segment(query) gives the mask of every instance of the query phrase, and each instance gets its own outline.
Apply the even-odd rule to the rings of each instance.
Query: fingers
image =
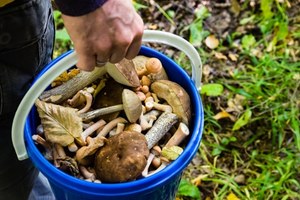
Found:
[[[103,45],[99,44],[98,48],[99,47],[97,52],[103,52],[101,53],[97,53],[97,59],[98,61],[115,63],[121,62],[120,61],[125,58],[129,59],[133,59],[139,52],[142,40],[142,37],[143,31],[140,31],[139,33],[134,36],[131,34],[122,33],[119,35],[111,39],[113,43],[112,47],[110,48],[103,48]]]
[[[87,71],[92,71],[94,69],[95,65],[95,57],[91,50],[90,50],[87,48],[74,48],[76,49],[78,58],[77,67],[82,70]]]
[[[87,71],[92,71],[96,65],[100,67],[104,66],[106,62],[117,63],[121,61],[123,58],[132,59],[139,53],[142,37],[142,33],[138,34],[132,39],[127,35],[123,33],[124,37],[119,37],[114,39],[110,39],[112,44],[112,41],[114,41],[114,45],[104,45],[107,41],[106,42],[99,40],[95,41],[93,50],[85,48],[75,48],[77,51],[78,59],[77,68]]]
[[[143,29],[144,24],[143,21],[139,15],[136,15],[136,24],[137,29],[135,37],[127,50],[125,57],[128,59],[132,59],[139,53],[140,49],[142,43]]]
[[[139,53],[141,44],[142,42],[141,37],[139,37],[139,38],[133,41],[133,42],[127,50],[125,57],[126,58],[128,59],[132,59]]]

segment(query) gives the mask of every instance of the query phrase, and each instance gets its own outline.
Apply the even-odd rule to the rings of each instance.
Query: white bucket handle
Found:
[[[12,142],[17,156],[19,160],[24,160],[28,158],[24,138],[24,128],[27,117],[30,111],[33,106],[35,101],[46,88],[50,85],[52,81],[62,73],[70,68],[76,64],[78,60],[77,57],[76,52],[73,52],[59,60],[59,62],[54,63],[52,67],[47,70],[32,86],[25,95],[19,105],[14,118],[12,126]],[[202,69],[201,59],[196,50],[191,44],[182,38],[174,34],[160,31],[144,30],[143,42],[157,42],[169,45],[174,47],[184,52],[188,56],[191,61],[192,65],[192,79],[195,83],[198,90],[200,90]]]

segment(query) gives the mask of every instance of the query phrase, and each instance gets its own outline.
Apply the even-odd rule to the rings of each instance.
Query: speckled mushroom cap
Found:
[[[135,180],[139,176],[140,176],[145,167],[147,163],[147,159],[149,155],[149,150],[147,146],[147,142],[145,137],[143,134],[133,131],[123,131],[117,135],[112,137],[107,140],[105,146],[101,148],[97,155],[95,159],[95,170],[98,180],[99,178],[102,182],[113,183],[123,182]]]

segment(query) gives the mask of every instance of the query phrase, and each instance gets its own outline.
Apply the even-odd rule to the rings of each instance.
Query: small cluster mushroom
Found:
[[[81,72],[65,82],[43,93],[36,102],[37,109],[42,123],[38,126],[36,135],[31,136],[33,140],[44,148],[43,155],[58,168],[78,178],[97,183],[105,182],[112,183],[131,181],[157,173],[178,157],[182,153],[185,139],[189,136],[189,125],[191,117],[190,98],[186,91],[177,83],[170,81],[159,59],[140,55],[131,60],[124,60],[116,64],[107,63],[103,68],[97,68],[92,72]]]

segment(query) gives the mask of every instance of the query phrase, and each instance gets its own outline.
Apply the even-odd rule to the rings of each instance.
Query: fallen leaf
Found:
[[[210,48],[210,49],[214,49],[218,47],[219,43],[219,40],[213,35],[208,36],[205,40],[205,42],[206,46]]]
[[[237,58],[238,56],[236,54],[230,53],[229,52],[228,57],[233,61],[237,61],[238,59]]]
[[[192,184],[196,186],[200,186],[201,184],[201,180],[209,176],[208,174],[201,174],[199,175],[191,181]]]
[[[249,109],[247,109],[243,114],[235,123],[232,130],[234,130],[232,131],[238,130],[242,127],[249,123],[250,120],[252,115],[252,111]]]
[[[66,146],[74,142],[74,139],[81,141],[82,125],[82,118],[79,117],[77,113],[77,109],[72,108],[44,102],[37,99],[35,103],[45,134],[46,140],[53,143],[57,143],[63,146]]]
[[[231,192],[227,197],[227,200],[240,200],[235,194]]]
[[[163,148],[161,153],[162,155],[163,156],[169,160],[176,160],[178,157],[183,151],[183,149],[181,147],[177,146],[172,146],[170,147],[165,147]]]
[[[227,60],[227,57],[223,54],[219,52],[215,52],[215,56],[216,58],[222,60],[220,59]]]
[[[236,118],[224,110],[222,108],[222,111],[218,113],[214,116],[212,117],[216,120],[218,120],[224,118],[229,118],[233,121],[237,120],[236,119]]]
[[[237,94],[236,94],[234,98],[227,99],[229,100],[227,102],[228,108],[224,109],[228,112],[234,112],[234,111],[239,113],[243,111],[244,110],[243,106],[245,102],[245,96]]]
[[[158,25],[156,24],[150,24],[149,27],[150,30],[157,30],[158,29]]]

